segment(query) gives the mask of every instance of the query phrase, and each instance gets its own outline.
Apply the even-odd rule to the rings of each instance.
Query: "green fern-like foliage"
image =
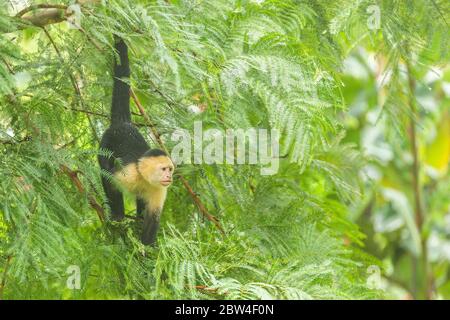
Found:
[[[352,146],[342,143],[344,131],[337,114],[345,107],[340,91],[338,71],[343,59],[339,42],[328,31],[334,11],[313,1],[169,1],[142,1],[108,0],[99,5],[86,6],[83,11],[82,32],[57,24],[41,28],[29,28],[0,35],[0,152],[0,274],[5,274],[5,283],[0,292],[5,299],[33,298],[64,299],[122,298],[135,299],[357,299],[381,297],[380,293],[367,286],[367,266],[379,263],[361,250],[363,235],[348,218],[350,208],[361,196],[359,176],[363,158]],[[129,45],[132,70],[131,84],[169,150],[176,144],[170,138],[173,131],[180,128],[193,132],[194,121],[202,121],[204,129],[255,128],[278,129],[281,135],[281,159],[278,174],[262,177],[259,165],[227,165],[183,164],[176,169],[189,183],[210,214],[218,218],[225,231],[223,236],[214,225],[205,219],[180,180],[176,179],[169,192],[162,219],[157,249],[140,245],[132,198],[127,199],[128,219],[121,223],[102,222],[92,206],[92,197],[108,211],[100,181],[101,172],[96,162],[98,139],[108,125],[112,81],[111,68],[114,57],[112,46],[113,33],[120,35]],[[150,143],[157,146],[150,124],[135,111],[132,119]],[[68,266],[77,265],[81,272],[81,289],[70,289],[66,286]],[[0,26],[11,28],[13,11],[6,5],[1,5]],[[199,107],[203,112],[191,112],[191,106]],[[72,170],[72,176],[64,173],[63,166]],[[81,192],[73,179],[74,175],[82,187]]]

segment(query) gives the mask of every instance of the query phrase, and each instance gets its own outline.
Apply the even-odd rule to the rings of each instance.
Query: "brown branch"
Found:
[[[225,235],[225,232],[218,219],[218,218],[210,214],[205,207],[198,196],[197,195],[193,190],[185,178],[181,175],[179,175],[180,178],[183,184],[190,195],[196,204],[203,216],[214,224],[218,229],[221,233],[223,235]]]
[[[205,285],[196,285],[192,287],[194,288],[201,291],[205,291],[211,293],[215,293],[219,290],[216,288],[211,288]],[[225,292],[224,294],[226,294]]]
[[[179,176],[184,186],[194,201],[203,216],[214,224],[218,229],[222,235],[225,235],[225,232],[217,217],[210,214],[200,199],[194,191],[186,179],[181,175]],[[135,93],[131,87],[130,94],[132,98],[144,119],[150,124],[152,132],[161,148],[168,154],[169,153],[165,145],[162,140],[160,135],[156,129],[156,128],[147,114]]]
[[[84,194],[85,192],[85,188],[84,188],[82,183],[77,175],[81,172],[79,171],[74,171],[70,169],[66,166],[64,165],[60,165],[61,170],[71,179],[73,183],[76,187],[79,192],[80,193]],[[106,222],[105,221],[105,214],[104,210],[100,204],[96,201],[95,197],[91,194],[87,194],[89,205],[96,211],[99,218],[102,223]]]
[[[193,288],[200,291],[204,291],[206,293],[213,294],[217,294],[226,296],[230,294],[228,293],[230,292],[226,291],[219,293],[219,288],[212,288],[208,286],[204,285],[195,285],[193,286],[185,286],[188,288]]]
[[[406,64],[409,90],[410,94],[409,104],[411,113],[410,120],[410,130],[411,152],[413,156],[412,175],[412,186],[414,198],[414,202],[415,220],[417,228],[421,238],[421,247],[423,260],[423,264],[425,277],[424,281],[425,289],[425,296],[427,299],[431,299],[433,294],[433,280],[430,274],[429,269],[427,243],[427,237],[423,235],[424,214],[423,209],[422,195],[420,183],[420,164],[418,146],[416,126],[417,109],[415,101],[415,93],[416,85],[409,62],[407,60]],[[413,273],[417,280],[417,258],[413,264]],[[417,293],[417,283],[415,282],[413,286],[413,291],[416,296]]]
[[[140,113],[149,124],[152,132],[156,139],[158,144],[162,147],[168,155],[168,151],[161,139],[161,138],[155,126],[145,111],[137,96],[132,88],[130,88],[130,94],[138,109]]]

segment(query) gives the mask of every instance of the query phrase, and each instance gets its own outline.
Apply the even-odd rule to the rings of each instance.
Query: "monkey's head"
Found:
[[[153,186],[158,187],[168,187],[172,182],[172,177],[174,166],[171,160],[164,151],[157,149],[153,149],[146,152],[139,160],[138,164],[139,172],[148,183]]]

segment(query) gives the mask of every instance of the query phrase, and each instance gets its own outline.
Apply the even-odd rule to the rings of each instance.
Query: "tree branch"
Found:
[[[410,63],[406,61],[408,84],[410,93],[409,96],[409,104],[411,112],[410,121],[410,130],[411,152],[413,156],[412,175],[412,184],[414,199],[415,220],[417,228],[419,232],[421,240],[422,260],[423,260],[424,274],[425,297],[431,300],[433,293],[433,280],[429,271],[427,241],[427,237],[423,233],[424,215],[421,189],[420,182],[420,165],[417,136],[416,127],[417,108],[415,101],[415,94],[416,84],[412,74]],[[415,274],[415,281],[417,281],[417,258],[413,265],[413,274]],[[413,288],[414,294],[417,294],[417,282],[415,282]]]
[[[7,61],[2,57],[0,57],[0,58],[3,62],[7,68],[9,72],[13,75],[15,74],[14,71]]]
[[[221,233],[223,235],[225,235],[225,232],[217,217],[214,216],[209,213],[197,195],[193,190],[185,178],[181,175],[179,175],[180,178],[183,184],[190,195],[196,204],[203,216],[214,224],[218,229]]]
[[[63,22],[74,13],[70,11],[68,6],[60,4],[36,4],[25,8],[19,12],[14,16],[18,21],[23,23],[16,26],[16,29],[23,29],[31,26],[44,27],[48,25]],[[77,3],[82,6],[84,5],[100,3],[98,0],[78,0]]]
[[[35,4],[37,5],[32,5],[28,7],[25,8],[18,13],[17,12],[16,17],[21,17],[27,13],[31,11],[34,11],[40,9],[55,9],[66,10],[67,8],[67,6],[65,5],[51,4]]]
[[[168,153],[168,151],[161,139],[160,135],[156,129],[155,125],[153,123],[145,111],[140,102],[133,89],[131,87],[130,90],[130,94],[138,109],[140,113],[149,124],[152,132],[155,137],[158,144],[163,148],[166,153]]]
[[[60,165],[61,170],[71,179],[73,183],[76,187],[79,192],[80,193],[84,194],[85,192],[85,188],[84,188],[82,183],[78,177],[79,172],[81,171],[74,171],[70,169],[66,166],[64,165]],[[91,194],[87,194],[89,205],[96,211],[99,218],[102,223],[106,222],[105,221],[105,214],[104,210],[100,204],[96,201],[95,197]]]
[[[50,8],[51,9],[40,10],[30,15],[19,17],[18,18],[27,24],[30,24],[34,26],[40,27],[44,27],[51,24],[59,23],[66,20],[67,16],[65,10]]]

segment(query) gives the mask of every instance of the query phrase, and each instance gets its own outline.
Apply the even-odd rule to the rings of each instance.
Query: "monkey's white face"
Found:
[[[172,162],[168,157],[164,156],[160,156],[156,157],[150,157],[139,160],[139,170],[142,175],[146,181],[150,184],[154,186],[164,187],[168,187],[172,182],[172,177],[174,166]]]
[[[170,185],[172,182],[173,165],[171,164],[167,164],[163,165],[163,164],[158,166],[159,168],[160,177],[159,181],[161,185],[166,187]]]

